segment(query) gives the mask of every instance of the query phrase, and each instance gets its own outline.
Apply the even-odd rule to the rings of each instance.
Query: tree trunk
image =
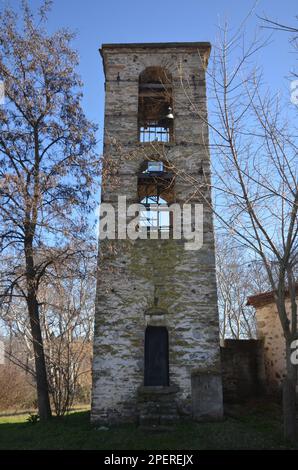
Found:
[[[287,342],[286,350],[287,370],[287,375],[283,382],[283,408],[284,430],[284,435],[286,439],[293,441],[296,437],[297,429],[296,406],[296,396],[297,374],[297,367],[291,363],[291,352],[290,343]]]
[[[27,304],[34,350],[35,365],[36,379],[37,397],[39,417],[41,421],[45,421],[51,418],[51,411],[48,386],[45,357],[44,352],[39,313],[39,307],[37,298],[36,283],[36,273],[34,264],[33,249],[33,236],[34,230],[30,226],[28,230],[29,234],[26,236],[25,241],[26,275],[27,285]]]
[[[28,311],[30,320],[31,332],[33,340],[34,355],[35,361],[36,378],[37,396],[39,417],[41,421],[45,421],[51,418],[51,409],[50,404],[45,360],[43,344],[40,325],[38,303],[34,292],[29,292],[27,300]]]

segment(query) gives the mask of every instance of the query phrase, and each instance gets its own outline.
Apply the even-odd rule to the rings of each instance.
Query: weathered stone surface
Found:
[[[138,402],[139,424],[141,426],[153,426],[151,425],[159,426],[175,424],[179,421],[179,417],[177,408],[176,397],[178,389],[172,386],[164,387],[151,387],[147,386],[138,388]]]
[[[138,389],[143,384],[144,370],[144,336],[146,325],[166,326],[169,334],[169,368],[170,384],[177,387],[175,401],[180,416],[192,415],[192,373],[198,369],[211,370],[218,375],[216,380],[217,392],[213,394],[216,410],[222,408],[220,369],[219,337],[212,212],[209,207],[204,205],[204,245],[199,251],[187,251],[184,247],[185,240],[120,240],[110,241],[102,241],[100,245],[100,267],[96,303],[93,371],[92,420],[105,422],[138,421]],[[105,67],[106,85],[105,120],[105,154],[119,165],[117,174],[119,181],[116,189],[108,177],[101,197],[104,202],[116,203],[118,195],[126,195],[128,204],[138,202],[137,175],[144,160],[144,150],[155,158],[162,154],[180,170],[188,173],[202,182],[202,193],[210,200],[210,166],[208,145],[208,130],[202,120],[193,114],[190,99],[197,106],[202,116],[206,116],[206,95],[203,66],[196,47],[179,46],[175,47],[134,48],[124,47],[103,48]],[[173,75],[174,123],[174,141],[167,144],[157,143],[154,148],[138,142],[138,76],[147,66],[160,66],[165,68]],[[193,186],[178,175],[175,182],[175,202],[185,203],[193,192]],[[199,47],[202,56],[206,56],[208,47],[203,45]],[[203,196],[196,195],[192,202],[203,203]],[[181,84],[181,77],[187,84],[187,94]],[[171,414],[164,413],[161,421],[166,421]],[[133,151],[133,158],[122,158]],[[201,175],[202,167],[205,173],[204,182]]]
[[[274,394],[282,392],[282,383],[286,376],[286,351],[284,335],[277,309],[273,299],[271,301],[256,306],[257,333],[259,338],[263,340],[264,348],[264,356],[266,383],[267,391]],[[289,320],[291,319],[291,306],[290,299],[286,299],[286,310]],[[296,298],[296,302],[298,305],[298,295]],[[297,394],[298,392],[298,383],[297,385]]]
[[[217,373],[208,372],[204,373],[196,373],[192,375],[192,392],[193,414],[193,418],[198,421],[215,420],[221,419],[223,417],[222,390],[221,375]]]
[[[265,380],[264,359],[263,340],[238,340],[228,339],[223,342],[221,349],[222,379],[223,385],[223,395],[225,403],[237,403],[261,396],[265,393]]]

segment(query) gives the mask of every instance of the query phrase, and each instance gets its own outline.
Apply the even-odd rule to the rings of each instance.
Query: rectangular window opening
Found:
[[[146,211],[140,211],[140,229],[142,230],[161,232],[169,232],[171,227],[170,222],[170,217],[169,208],[167,204],[164,205],[160,204],[151,204],[146,207]]]
[[[149,161],[148,164],[147,171],[150,172],[163,172],[164,168],[163,167],[163,162],[157,161]]]
[[[151,125],[153,124],[150,125],[146,127],[142,126],[141,125],[139,129],[140,135],[140,142],[144,143],[147,142],[170,142],[170,128],[168,127],[161,127],[157,125]]]

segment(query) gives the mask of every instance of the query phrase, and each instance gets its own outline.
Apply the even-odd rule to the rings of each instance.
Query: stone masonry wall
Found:
[[[264,354],[266,381],[268,391],[275,392],[281,390],[282,381],[286,374],[285,343],[283,332],[275,303],[271,302],[256,308],[256,313],[258,337],[264,340]],[[290,311],[290,303],[288,299],[286,306],[287,311]]]
[[[144,368],[144,339],[146,324],[167,326],[169,337],[169,362],[170,384],[179,387],[177,399],[180,415],[191,415],[191,375],[201,372],[220,373],[220,362],[213,226],[211,210],[204,205],[204,245],[199,251],[187,251],[184,247],[185,240],[126,240],[104,241],[100,242],[99,271],[96,304],[93,374],[92,420],[102,422],[136,421],[137,417],[137,389],[143,384]],[[137,174],[142,163],[144,146],[153,156],[164,155],[179,168],[202,180],[200,172],[203,166],[207,185],[203,187],[204,194],[211,200],[208,186],[210,175],[208,145],[208,131],[202,120],[193,114],[191,107],[196,104],[202,116],[206,116],[206,94],[204,72],[197,47],[176,47],[160,48],[124,47],[104,47],[103,51],[106,79],[105,126],[105,139],[104,152],[118,164],[118,187],[114,187],[108,178],[102,194],[102,201],[115,203],[118,195],[126,195],[128,204],[139,202],[137,191]],[[138,76],[147,66],[162,66],[171,73],[173,78],[174,120],[174,142],[149,145],[138,143],[137,115],[138,111]],[[178,176],[175,183],[175,202],[185,202],[194,189]],[[188,82],[187,95],[181,86],[181,73]],[[122,157],[133,151],[135,157],[127,159]],[[201,54],[206,56],[206,46],[202,47]],[[192,202],[203,202],[199,196]]]
[[[226,339],[223,343],[221,350],[222,377],[223,389],[223,397],[225,403],[237,403],[258,397],[264,394],[265,390],[264,355],[262,340],[246,340]]]

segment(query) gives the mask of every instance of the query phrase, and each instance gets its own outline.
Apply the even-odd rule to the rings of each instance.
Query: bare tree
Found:
[[[258,262],[247,261],[246,256],[246,250],[240,249],[234,245],[231,239],[226,237],[217,237],[216,246],[216,262],[217,280],[220,332],[221,339],[229,338],[238,339],[246,339],[257,338],[255,312],[252,307],[247,306],[247,297],[253,293],[259,293],[264,291],[268,288],[268,284],[265,279],[265,275],[262,264]]]
[[[90,374],[91,366],[91,347],[93,334],[96,264],[95,258],[87,261],[79,258],[73,259],[64,266],[58,266],[59,273],[41,287],[42,302],[41,307],[41,320],[44,337],[45,352],[50,392],[54,406],[57,415],[63,415],[72,407],[77,391],[81,376],[85,374]]]
[[[258,17],[264,22],[262,26],[262,27],[277,31],[288,32],[286,33],[291,33],[291,42],[297,43],[298,39],[298,27],[296,26],[292,26],[283,24],[277,21],[272,20],[267,17]],[[298,19],[298,14],[296,17],[296,22]]]
[[[85,116],[81,106],[81,82],[75,70],[78,62],[77,54],[71,48],[72,34],[64,29],[50,35],[44,29],[49,2],[45,2],[36,20],[27,5],[23,3],[22,27],[17,16],[11,9],[4,9],[0,17],[0,79],[4,81],[6,102],[0,109],[0,179],[0,245],[2,260],[0,278],[0,296],[3,308],[7,307],[13,299],[25,299],[34,349],[38,407],[41,420],[47,420],[51,415],[43,340],[40,318],[39,290],[45,274],[51,271],[54,276],[56,267],[79,254],[86,254],[86,244],[81,248],[79,244],[95,234],[89,230],[91,217],[87,214],[94,210],[94,200],[92,196],[100,169],[99,163],[94,153],[95,145],[95,127]]]
[[[61,416],[70,409],[76,399],[81,381],[87,382],[91,374],[91,364],[93,331],[96,266],[96,256],[88,259],[79,255],[62,264],[53,265],[47,270],[40,284],[38,294],[39,310],[49,390],[51,399],[56,415]],[[34,357],[33,344],[30,328],[30,324],[23,299],[18,298],[11,301],[8,309],[0,311],[1,329],[3,331],[6,342],[5,355],[8,361],[26,373],[31,380],[36,378],[33,362]]]
[[[291,361],[291,347],[293,340],[297,339],[297,305],[295,299],[295,272],[298,260],[298,230],[297,217],[298,201],[296,128],[293,120],[287,119],[287,111],[292,106],[289,97],[283,102],[279,94],[272,96],[263,86],[261,70],[257,68],[254,62],[257,52],[265,46],[266,42],[254,38],[248,45],[242,27],[232,35],[225,24],[219,31],[218,41],[214,48],[211,66],[207,72],[209,81],[210,107],[209,118],[201,114],[192,98],[186,77],[181,74],[181,82],[187,94],[194,113],[199,117],[203,125],[208,126],[210,131],[210,146],[213,156],[213,188],[216,203],[212,208],[216,216],[218,229],[228,232],[238,246],[245,247],[247,260],[260,260],[267,275],[267,281],[274,292],[275,300],[284,335],[287,367],[287,376],[284,386],[284,428],[286,437],[293,438],[296,431],[295,390],[297,382],[297,367]],[[206,182],[197,181],[192,175],[179,174],[192,184],[196,192],[200,194],[206,206],[210,206],[210,202],[205,198],[203,189]],[[291,305],[290,314],[286,310],[286,293],[290,293]],[[204,141],[206,152],[209,152],[209,142]]]

